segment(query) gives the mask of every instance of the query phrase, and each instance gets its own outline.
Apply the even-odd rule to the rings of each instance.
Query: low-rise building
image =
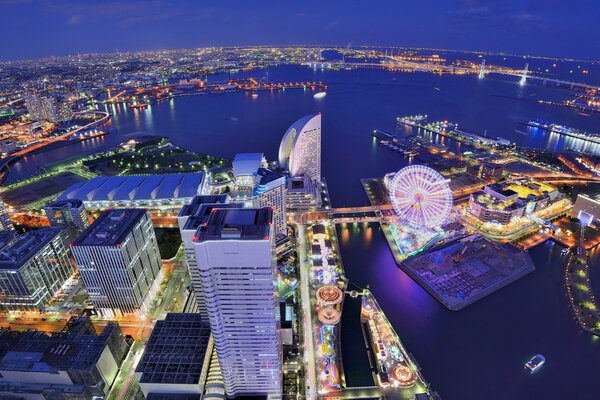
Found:
[[[162,212],[176,216],[184,205],[188,204],[194,196],[203,194],[204,184],[204,174],[200,172],[189,173],[135,176],[105,176],[74,184],[59,196],[58,200],[80,199],[90,211],[100,211],[112,208],[134,208],[143,207],[152,212]]]
[[[117,323],[109,322],[100,335],[96,333],[88,318],[77,318],[70,321],[61,332],[51,334],[35,330],[16,332],[6,329],[0,329],[0,399],[55,400],[92,400],[106,396],[116,377],[120,366],[127,354],[130,345],[125,339]]]
[[[535,213],[546,208],[553,202],[561,198],[561,193],[555,188],[547,184],[533,181],[524,181],[509,181],[487,185],[484,189],[475,193],[471,194],[469,202],[469,212],[483,222],[494,222],[502,224],[507,224],[516,219],[529,214]]]
[[[198,314],[182,313],[169,313],[164,320],[157,321],[150,337],[145,347],[144,353],[135,371],[140,387],[146,398],[167,394],[175,396],[188,395],[195,395],[200,396],[204,393],[213,345],[209,323]]]

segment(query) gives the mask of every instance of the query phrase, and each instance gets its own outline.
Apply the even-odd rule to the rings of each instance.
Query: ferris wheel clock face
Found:
[[[431,228],[441,226],[450,214],[453,198],[448,179],[446,179],[436,171],[428,167],[420,165],[414,165],[403,168],[395,174],[391,181],[389,189],[392,205],[396,213],[400,218],[413,226]]]

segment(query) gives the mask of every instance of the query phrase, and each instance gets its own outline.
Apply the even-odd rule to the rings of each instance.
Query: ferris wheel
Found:
[[[397,172],[392,179],[389,186],[389,192],[393,208],[399,217],[413,226],[431,228],[441,226],[451,212],[453,197],[449,185],[449,181],[433,169],[422,165],[413,165],[404,168]]]

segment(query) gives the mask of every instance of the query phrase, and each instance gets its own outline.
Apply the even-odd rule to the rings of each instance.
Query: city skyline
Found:
[[[509,400],[592,398],[597,391],[600,327],[600,250],[600,62],[565,57],[597,58],[599,46],[592,32],[600,6],[581,0],[436,0],[418,3],[341,1],[281,3],[203,0],[98,1],[52,0],[1,0],[0,31],[9,47],[0,57],[71,54],[0,63],[0,399],[59,400],[347,400]],[[485,49],[481,51],[438,50],[442,47]],[[309,45],[266,46],[271,41]]]
[[[356,1],[350,2],[335,1],[324,3],[311,2],[292,5],[273,4],[265,2],[250,4],[239,1],[230,1],[224,6],[214,1],[199,3],[188,1],[154,1],[149,3],[120,1],[83,3],[67,0],[52,2],[29,0],[2,1],[3,13],[0,17],[0,34],[12,38],[11,47],[0,56],[2,61],[82,54],[221,46],[283,45],[359,46],[363,45],[501,52],[514,54],[598,60],[590,55],[600,53],[600,46],[588,32],[600,5],[584,0],[566,3],[557,0],[547,1],[532,0],[523,2],[516,1],[472,0],[438,1],[419,4],[401,4],[391,1],[381,1],[374,7]],[[16,37],[9,34],[26,26],[26,31]],[[44,29],[51,24],[53,29]]]

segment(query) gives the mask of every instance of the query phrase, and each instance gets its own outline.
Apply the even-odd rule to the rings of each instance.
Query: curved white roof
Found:
[[[190,173],[157,175],[139,176],[121,176],[99,177],[73,185],[60,195],[58,200],[79,199],[85,201],[118,201],[151,200],[172,199],[192,197],[201,193],[204,179],[204,174],[200,172]]]

